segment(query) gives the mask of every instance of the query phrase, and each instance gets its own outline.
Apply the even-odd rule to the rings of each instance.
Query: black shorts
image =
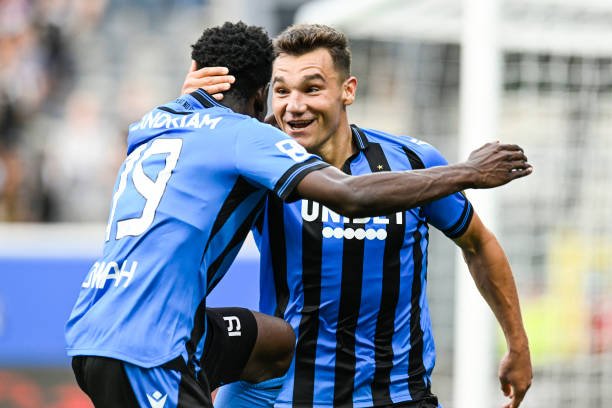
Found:
[[[206,311],[207,327],[204,354],[201,360],[202,370],[196,375],[194,369],[186,364],[184,359],[180,356],[158,367],[144,368],[122,361],[110,358],[95,356],[74,356],[72,362],[72,366],[78,385],[90,397],[96,408],[136,408],[144,406],[158,406],[184,408],[213,408],[210,392],[222,384],[238,380],[249,358],[257,337],[257,323],[252,312],[242,308],[211,308]]]
[[[207,334],[205,342],[204,353],[201,359],[202,372],[206,375],[206,379],[200,379],[203,381],[207,380],[211,390],[215,389],[224,384],[238,381],[248,361],[255,344],[258,333],[257,323],[253,314],[250,310],[242,308],[232,307],[234,308],[208,308],[206,313],[207,323]]]
[[[431,395],[424,399],[417,401],[410,401],[402,402],[390,405],[388,408],[438,408],[439,406],[438,400],[435,395]]]
[[[210,392],[195,377],[181,357],[158,367],[144,368],[122,361],[104,357],[94,356],[74,356],[72,362],[72,366],[78,385],[89,397],[96,408],[137,408],[141,407],[190,408],[213,408]]]

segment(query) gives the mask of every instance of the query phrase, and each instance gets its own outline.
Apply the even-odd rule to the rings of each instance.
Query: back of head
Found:
[[[225,95],[243,102],[249,99],[260,89],[266,86],[270,79],[274,57],[271,39],[262,27],[248,26],[241,21],[237,23],[226,22],[221,26],[206,29],[196,43],[192,47],[192,59],[197,63],[197,68],[217,66],[223,66],[228,68],[231,75],[235,76],[236,80],[229,91],[225,92]]]
[[[320,48],[328,49],[337,70],[345,78],[350,77],[351,54],[348,43],[347,37],[341,32],[329,26],[318,24],[297,24],[289,27],[276,37],[274,41],[274,48],[275,56],[284,53],[295,56],[300,56]]]

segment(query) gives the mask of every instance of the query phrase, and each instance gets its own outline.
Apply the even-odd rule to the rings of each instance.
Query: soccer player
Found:
[[[129,127],[127,155],[117,175],[106,231],[103,253],[86,276],[66,327],[67,350],[78,382],[97,407],[211,407],[210,389],[222,383],[242,379],[255,384],[282,375],[289,365],[295,340],[291,328],[281,320],[241,309],[206,309],[206,297],[229,268],[270,191],[286,202],[308,197],[350,217],[387,214],[431,201],[467,187],[493,187],[529,174],[532,170],[519,146],[490,144],[473,153],[466,163],[417,172],[393,172],[351,177],[306,152],[301,145],[277,129],[258,121],[265,117],[268,86],[274,56],[271,41],[262,28],[228,23],[205,31],[194,46],[192,56],[199,65],[228,65],[239,78],[225,98],[225,107],[201,89],[153,109]]]
[[[475,282],[496,316],[506,336],[508,352],[501,361],[499,375],[503,392],[511,398],[506,407],[518,407],[531,383],[532,372],[527,338],[522,322],[517,293],[509,264],[496,238],[485,227],[464,194],[456,193],[407,211],[392,212],[385,217],[344,218],[315,200],[305,199],[291,203],[269,196],[263,218],[258,228],[261,263],[260,311],[284,318],[294,328],[297,338],[294,360],[286,377],[255,384],[244,381],[223,387],[217,395],[216,405],[223,408],[266,406],[287,407],[439,407],[437,399],[432,393],[430,379],[436,357],[426,295],[428,229],[431,224],[443,232],[461,248]],[[278,126],[308,150],[347,174],[364,174],[429,168],[447,164],[436,148],[410,137],[401,137],[349,124],[346,107],[353,102],[358,80],[350,74],[350,54],[346,37],[332,28],[319,25],[296,25],[276,37],[272,84],[272,105]],[[227,76],[210,77],[211,73],[226,73],[217,68],[189,73],[183,89],[201,85],[213,93],[229,88]]]

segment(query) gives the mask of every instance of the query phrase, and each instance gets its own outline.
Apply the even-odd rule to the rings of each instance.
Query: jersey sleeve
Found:
[[[307,152],[301,145],[279,130],[271,126],[263,124],[254,120],[245,121],[247,126],[242,126],[236,139],[236,166],[240,174],[250,181],[271,190],[283,200],[290,201],[298,197],[293,192],[298,183],[310,172],[321,169],[330,165],[322,161],[318,157]]]
[[[423,208],[427,221],[441,231],[449,238],[453,239],[463,235],[467,229],[473,215],[473,207],[463,192],[458,192],[427,204]],[[425,168],[448,165],[448,163],[438,150],[429,144],[424,144],[420,150],[423,163]]]

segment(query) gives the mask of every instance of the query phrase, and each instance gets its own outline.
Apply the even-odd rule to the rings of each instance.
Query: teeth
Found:
[[[311,122],[312,124],[312,120],[307,120],[309,121],[291,121],[287,123],[293,128],[302,128],[307,127]]]

